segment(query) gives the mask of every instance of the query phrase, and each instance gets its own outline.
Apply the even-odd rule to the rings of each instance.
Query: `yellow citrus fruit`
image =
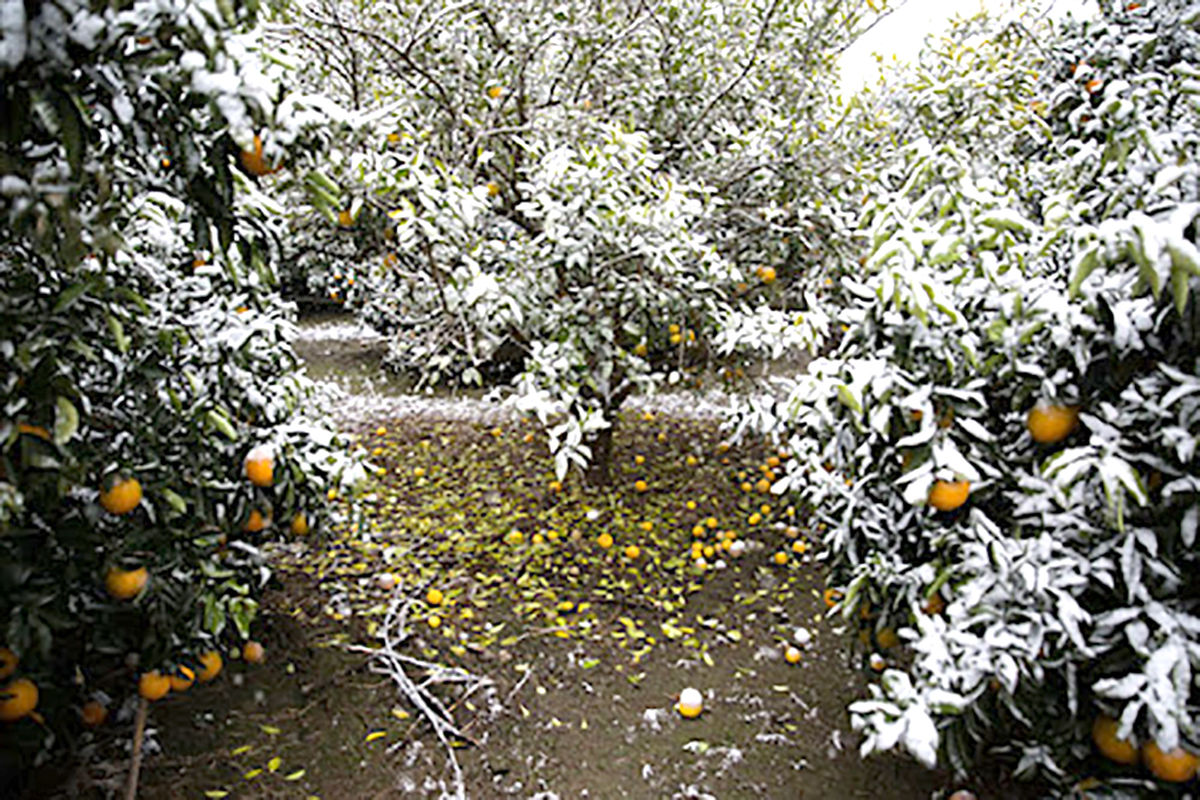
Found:
[[[757,524],[761,522],[762,518],[759,513],[755,512],[749,516],[747,520],[748,524],[752,526]]]
[[[829,588],[824,591],[823,600],[826,606],[831,608],[840,603],[844,596],[843,592],[836,588]]]
[[[196,679],[201,683],[206,683],[211,681],[216,678],[223,668],[223,660],[221,654],[213,649],[202,653],[196,658],[200,668],[196,675]]]
[[[419,478],[423,477],[426,473],[426,470],[422,467],[415,467],[413,470],[414,477]]]
[[[603,549],[607,549],[611,548],[614,542],[613,537],[607,533],[601,533],[596,541],[598,545]]]
[[[140,503],[143,497],[141,485],[136,479],[118,478],[107,491],[102,490],[100,494],[100,503],[105,510],[114,515],[122,515],[133,511]]]
[[[252,509],[243,529],[244,531],[254,533],[263,531],[268,523],[267,518],[257,509]]]
[[[299,536],[303,536],[308,534],[310,527],[305,514],[297,512],[294,516],[290,525],[290,530],[293,535]]]
[[[928,497],[928,504],[941,511],[950,511],[958,508],[966,502],[970,489],[970,482],[965,480],[950,482],[938,480],[931,487]]]
[[[680,694],[677,706],[679,713],[686,718],[693,718],[697,717],[701,714],[703,707],[703,697],[699,691],[691,687],[687,687]]]
[[[342,227],[351,227],[354,223],[354,218],[350,210],[346,209],[343,209],[338,212],[338,224]]]
[[[1175,783],[1183,783],[1191,780],[1196,776],[1198,769],[1198,760],[1196,755],[1189,752],[1180,747],[1164,752],[1158,746],[1153,740],[1149,740],[1142,746],[1142,759],[1148,770],[1160,780]]]
[[[6,679],[15,672],[19,662],[18,658],[14,652],[8,648],[4,647],[0,647],[0,680]]]
[[[705,525],[710,529],[716,529],[719,525],[719,521],[714,517],[708,517],[705,521]]]
[[[786,552],[779,551],[775,553],[773,557],[774,563],[778,565],[782,565],[786,564],[788,560],[788,556]]]
[[[1059,442],[1066,438],[1076,427],[1078,423],[1078,408],[1056,405],[1038,404],[1028,412],[1026,423],[1029,431],[1034,441],[1043,444],[1051,444]]]
[[[264,660],[265,652],[263,645],[256,641],[251,640],[246,643],[242,650],[242,656],[244,660],[250,663],[260,663]]]
[[[500,194],[500,188],[499,184],[493,181],[489,181],[486,185],[487,191],[489,197],[494,197]]]
[[[38,688],[34,682],[26,678],[19,678],[0,688],[0,722],[13,722],[22,718],[33,712],[37,705],[39,697]]]
[[[171,691],[182,692],[190,688],[193,684],[196,678],[195,672],[190,668],[181,664],[168,678]]]
[[[640,555],[640,548],[635,545],[630,545],[625,548],[624,553],[625,557],[630,560],[636,560]]]
[[[151,701],[157,701],[169,693],[171,686],[169,677],[162,675],[157,669],[141,674],[138,684],[138,692],[141,697]]]
[[[432,628],[438,628],[441,624],[441,618],[437,615],[431,615],[427,620],[427,624]]]
[[[434,606],[441,605],[444,600],[443,592],[436,588],[432,588],[427,592],[426,599],[427,603]]]
[[[146,585],[149,577],[148,572],[144,566],[131,570],[124,570],[114,566],[109,569],[105,577],[105,587],[110,596],[116,599],[125,600],[130,599],[138,595]]]
[[[637,492],[646,492],[648,489],[648,484],[643,480],[639,480],[635,482],[634,487]]]
[[[760,270],[759,275],[761,281],[766,284],[773,283],[776,279],[776,270],[772,267],[765,267]]]
[[[1093,741],[1098,751],[1109,760],[1117,763],[1129,765],[1136,764],[1139,758],[1138,749],[1132,741],[1118,738],[1117,733],[1120,724],[1116,719],[1103,715],[1098,715],[1092,725],[1091,733]]]
[[[548,487],[549,491],[556,493],[561,493],[563,489],[563,485],[559,480],[553,480],[549,482]]]
[[[634,354],[640,357],[645,357],[648,353],[648,348],[645,342],[639,342],[634,348]]]
[[[497,86],[492,86],[487,89],[487,96],[492,99],[496,99],[500,98],[503,94],[503,87],[496,85]]]
[[[266,487],[273,485],[273,456],[268,448],[261,446],[252,449],[245,459],[244,466],[245,475],[255,486]]]
[[[81,707],[80,712],[81,721],[86,727],[93,728],[97,727],[103,724],[107,717],[108,713],[107,707],[98,701],[92,700],[87,702]]]
[[[801,659],[802,654],[800,650],[794,646],[790,645],[786,647],[784,655],[785,661],[790,664],[797,664]]]

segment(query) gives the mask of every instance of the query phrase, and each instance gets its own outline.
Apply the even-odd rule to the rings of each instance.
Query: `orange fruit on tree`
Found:
[[[648,484],[643,480],[637,480],[634,485],[635,490],[638,492],[646,492],[648,489]]]
[[[834,588],[827,588],[823,594],[823,601],[827,607],[832,608],[838,604],[843,599],[844,595],[840,589]]]
[[[489,181],[486,185],[487,191],[489,197],[494,197],[500,194],[500,188],[499,184],[493,181]]]
[[[100,726],[106,720],[108,713],[107,707],[95,699],[87,702],[81,707],[80,712],[81,721],[86,727],[93,728]]]
[[[105,577],[105,587],[110,596],[115,599],[126,600],[137,596],[147,584],[149,577],[148,572],[143,565],[132,570],[125,570],[114,566],[109,569]]]
[[[250,149],[242,150],[240,154],[240,164],[246,172],[257,177],[268,175],[274,172],[264,158],[262,141],[259,135],[255,135]]]
[[[19,660],[15,653],[10,649],[5,647],[0,647],[0,680],[6,679],[15,672],[19,662]]]
[[[759,273],[760,280],[766,284],[772,284],[776,279],[776,270],[772,267],[763,267]]]
[[[1078,425],[1078,407],[1043,404],[1038,404],[1028,411],[1026,425],[1034,441],[1043,444],[1051,444],[1063,441]]]
[[[170,679],[156,670],[151,670],[141,675],[138,684],[138,692],[140,696],[150,701],[156,701],[167,695],[171,688]]]
[[[606,550],[612,547],[614,542],[613,537],[607,533],[603,533],[598,536],[596,541],[601,548]]]
[[[1160,780],[1175,783],[1183,783],[1191,780],[1196,776],[1200,763],[1195,755],[1178,746],[1169,751],[1164,751],[1151,739],[1144,744],[1141,751],[1142,759],[1149,771]]]
[[[197,656],[197,661],[200,668],[196,673],[196,679],[201,683],[206,683],[211,681],[216,678],[223,668],[223,660],[219,652],[211,650],[202,653]]]
[[[928,497],[928,504],[941,511],[950,511],[958,508],[966,502],[970,491],[970,482],[965,480],[949,482],[938,480],[931,487]]]
[[[308,534],[310,527],[306,517],[301,511],[294,515],[290,526],[290,530],[293,535],[299,536],[303,536]]]
[[[496,85],[487,88],[487,96],[492,99],[497,99],[501,97],[504,91],[503,87]]]
[[[168,678],[171,691],[180,692],[184,692],[192,686],[196,678],[196,673],[190,668],[181,664]]]
[[[251,640],[246,643],[242,650],[242,655],[244,660],[251,663],[260,663],[264,660],[265,652],[263,645],[256,641]]]
[[[635,560],[639,558],[640,554],[640,548],[636,545],[630,545],[625,548],[624,553],[625,557],[629,560]]]
[[[1093,723],[1091,731],[1092,739],[1098,751],[1109,760],[1117,763],[1129,765],[1136,764],[1138,760],[1138,749],[1132,741],[1117,738],[1119,722],[1115,719],[1102,714],[1096,717]]]
[[[442,604],[444,600],[444,596],[442,591],[433,587],[427,592],[426,599],[427,603],[433,606],[437,606]]]
[[[248,453],[244,462],[244,471],[246,476],[254,485],[262,487],[270,487],[273,483],[273,453],[270,448],[263,444],[254,448]]]
[[[100,503],[105,510],[114,515],[122,515],[133,511],[141,502],[143,495],[140,483],[136,479],[117,477],[107,490],[102,489],[100,493]]]
[[[32,713],[37,705],[39,697],[38,688],[34,682],[26,678],[20,678],[12,681],[0,689],[0,722],[14,722]]]
[[[248,518],[243,527],[243,531],[254,533],[261,532],[268,524],[268,518],[263,515],[259,509],[252,509]]]

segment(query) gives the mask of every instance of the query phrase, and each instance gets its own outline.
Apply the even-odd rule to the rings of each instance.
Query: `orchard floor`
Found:
[[[154,705],[150,720],[158,751],[142,767],[141,798],[306,798],[437,797],[451,784],[445,751],[420,715],[353,645],[374,646],[388,605],[412,597],[404,654],[462,668],[493,683],[463,700],[452,685],[439,690],[462,734],[454,743],[469,797],[572,798],[926,798],[946,787],[944,777],[898,756],[860,760],[844,706],[863,691],[862,650],[848,647],[854,635],[834,632],[818,590],[823,585],[806,531],[792,539],[786,510],[770,495],[741,491],[741,472],[753,483],[767,453],[746,448],[718,454],[719,431],[712,420],[648,418],[630,413],[617,434],[613,489],[596,491],[569,479],[562,492],[553,491],[544,441],[529,425],[412,416],[375,421],[355,437],[382,471],[356,506],[342,505],[345,521],[274,549],[278,577],[255,633],[268,648],[265,664],[232,661],[216,684]],[[689,551],[693,540],[711,545],[728,529],[749,545],[740,559],[724,554],[725,569],[696,570]],[[677,692],[690,684],[705,693],[705,713],[687,721],[672,710]],[[799,664],[786,664],[781,649],[800,626],[813,634]],[[445,595],[436,609],[424,600],[430,587]],[[399,579],[390,592],[378,585],[384,571]],[[772,507],[755,526],[747,520],[766,503]],[[616,540],[607,550],[597,540],[604,531]],[[773,563],[777,551],[790,554],[786,565]],[[795,541],[809,543],[805,554],[793,552]]]

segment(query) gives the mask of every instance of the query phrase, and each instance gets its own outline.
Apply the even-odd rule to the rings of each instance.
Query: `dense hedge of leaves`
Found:
[[[1200,605],[1196,537],[1200,508],[1194,451],[1200,432],[1200,322],[1197,310],[1199,184],[1196,179],[1200,11],[1183,3],[1161,2],[1121,9],[1054,29],[1019,17],[999,24],[975,19],[928,47],[919,65],[878,91],[899,147],[866,163],[860,179],[861,263],[847,262],[837,290],[844,333],[836,348],[788,386],[787,398],[748,405],[741,423],[786,433],[798,458],[776,490],[798,493],[825,534],[832,583],[844,593],[838,609],[848,622],[864,621],[882,674],[869,699],[851,706],[867,752],[903,746],[923,761],[963,768],[988,748],[1009,754],[1018,773],[1062,780],[1079,774],[1098,715],[1118,719],[1118,738],[1195,751],[1200,742]],[[1039,402],[1079,408],[1079,426],[1063,441],[1038,445],[1027,429],[1027,415]],[[935,481],[969,481],[966,505],[941,513],[928,504]],[[1108,764],[1113,786],[1145,790],[1146,773]],[[906,645],[900,652],[886,649],[894,629]]]
[[[122,700],[136,693],[136,671],[190,664],[197,653],[250,635],[259,591],[270,574],[255,544],[265,534],[243,532],[254,510],[284,531],[298,512],[316,529],[327,484],[356,472],[331,434],[312,424],[313,389],[298,374],[290,346],[292,309],[274,293],[272,210],[237,167],[243,147],[253,152],[255,127],[278,121],[278,140],[293,136],[316,116],[281,92],[259,55],[251,7],[204,2],[94,3],[4,3],[0,63],[0,216],[0,471],[0,644],[19,656],[18,675],[39,683],[42,726],[29,717],[0,730],[8,752],[42,753],[64,729],[79,724],[71,709],[98,690]],[[98,502],[100,491],[122,477],[140,482],[142,501],[128,514],[109,514]],[[150,582],[134,599],[117,600],[106,592],[105,576],[110,568],[147,568]],[[274,451],[273,485],[253,486],[243,473],[243,458],[257,445]],[[269,143],[263,164],[279,156]]]

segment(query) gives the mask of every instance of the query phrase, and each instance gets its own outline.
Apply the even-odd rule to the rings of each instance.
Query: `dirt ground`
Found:
[[[750,530],[747,511],[764,505],[765,497],[741,491],[737,479],[765,457],[762,451],[734,451],[717,458],[718,433],[711,423],[634,419],[617,436],[615,489],[602,492],[571,484],[555,492],[531,426],[505,431],[472,423],[428,419],[381,421],[386,434],[364,429],[359,440],[385,475],[324,537],[279,548],[280,580],[258,635],[268,646],[264,665],[232,662],[220,686],[169,701],[154,708],[155,740],[162,750],[144,765],[142,797],[438,797],[450,784],[446,753],[415,709],[403,702],[390,678],[372,670],[370,655],[347,651],[345,644],[372,645],[382,607],[397,595],[418,594],[405,647],[421,658],[462,668],[493,683],[467,700],[442,692],[463,735],[454,745],[469,797],[653,798],[674,797],[930,797],[945,786],[944,777],[901,758],[859,759],[844,707],[863,689],[862,648],[852,648],[825,615],[820,574],[810,550],[780,567],[771,559],[795,540],[778,523]],[[690,555],[694,524],[712,516],[740,531],[749,553],[718,568],[697,572]],[[685,721],[672,707],[684,686],[696,686],[706,698],[700,718]],[[783,644],[798,626],[814,637],[796,666],[783,660]],[[444,587],[446,598],[436,610],[419,597],[430,586]],[[614,551],[640,541],[639,567]],[[377,585],[385,570],[400,580],[390,593]],[[562,536],[535,543],[533,535],[554,525]],[[618,544],[603,549],[593,537],[610,530]],[[639,493],[628,485],[639,475],[654,488]],[[434,610],[443,621],[436,630],[427,623]],[[688,498],[700,505],[689,517]]]

